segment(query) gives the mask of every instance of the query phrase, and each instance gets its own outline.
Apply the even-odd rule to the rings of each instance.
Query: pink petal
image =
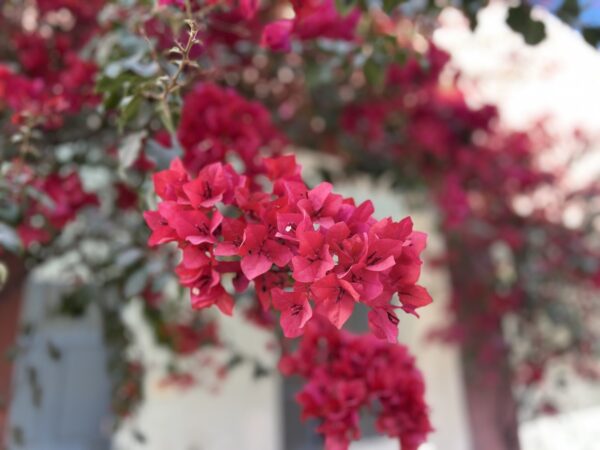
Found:
[[[272,267],[272,263],[265,255],[261,254],[248,254],[242,258],[241,263],[241,267],[242,271],[247,278],[251,280],[269,271]]]
[[[390,256],[385,259],[375,264],[371,265],[369,265],[366,267],[368,270],[378,272],[386,270],[391,267],[395,266],[395,260],[393,256]]]
[[[308,193],[308,197],[315,211],[319,211],[332,191],[333,187],[330,183],[326,182],[322,182],[314,188]]]
[[[299,336],[303,333],[303,328],[308,321],[312,316],[312,309],[308,301],[301,305],[302,309],[298,314],[292,308],[282,312],[280,320],[280,324],[283,330],[285,337],[291,338]]]
[[[227,292],[223,291],[223,294],[217,299],[216,304],[220,311],[226,315],[231,316],[233,311],[234,303],[233,298]]]
[[[369,326],[374,335],[379,338],[384,339],[392,343],[396,343],[398,338],[398,320],[393,311],[388,311],[382,308],[378,308],[369,311],[368,316]]]
[[[263,31],[261,39],[261,46],[266,47],[274,51],[288,52],[291,48],[291,34],[293,23],[291,20],[282,19],[266,25]]]
[[[330,262],[318,260],[310,262],[307,258],[299,256],[292,257],[293,273],[293,277],[296,281],[303,282],[312,282],[322,277],[334,266],[333,262]]]
[[[427,290],[424,287],[417,285],[405,287],[398,291],[399,299],[402,305],[402,309],[408,313],[413,314],[418,317],[418,315],[415,311],[416,309],[430,304],[433,300]]]
[[[262,246],[266,239],[267,235],[267,230],[266,226],[258,224],[249,224],[246,228],[244,232],[244,238],[241,246],[240,247],[242,254],[246,255],[249,251],[256,250]]]
[[[296,291],[288,292],[279,288],[275,288],[271,290],[273,305],[277,310],[281,311],[280,323],[286,337],[296,337],[302,334],[304,325],[312,316],[312,309],[307,299],[307,293],[304,291]]]
[[[272,262],[274,262],[277,266],[282,267],[286,266],[292,258],[292,252],[287,246],[280,244],[273,240],[268,240],[265,245],[267,251]]]
[[[221,242],[216,245],[214,252],[215,256],[235,256],[239,254],[239,248],[232,243],[228,242]]]
[[[182,264],[187,268],[195,268],[195,269],[203,267],[210,263],[210,259],[204,250],[198,247],[190,246],[186,246],[183,250],[183,255]]]
[[[253,18],[258,10],[259,6],[259,0],[239,0],[239,8],[242,15],[244,19],[249,20]]]
[[[339,300],[335,298],[330,298],[318,305],[319,312],[326,316],[334,326],[340,329],[349,318],[351,316],[355,302],[349,295],[345,294]]]

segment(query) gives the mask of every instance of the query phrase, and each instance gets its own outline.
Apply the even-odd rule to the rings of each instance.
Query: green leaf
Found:
[[[119,107],[120,113],[118,124],[119,130],[122,132],[126,125],[134,119],[137,115],[140,109],[142,102],[142,97],[138,95],[133,96],[128,96],[122,99]]]
[[[391,12],[398,6],[405,2],[402,0],[383,0],[383,10],[388,13]]]
[[[79,288],[66,293],[62,297],[58,312],[63,315],[74,318],[78,318],[83,316],[87,310],[87,307],[95,300],[91,291],[92,287],[87,287]]]
[[[140,91],[140,87],[149,80],[140,77],[132,73],[122,73],[115,77],[104,74],[98,81],[95,88],[96,92],[102,95],[103,99],[103,105],[105,109],[110,110],[114,109],[118,107],[122,108],[127,104],[122,102],[124,98],[131,96],[135,93]]]
[[[585,40],[585,41],[594,46],[597,46],[600,41],[600,28],[585,28],[582,30],[582,34]]]
[[[173,119],[173,114],[169,105],[166,101],[163,101],[158,103],[157,107],[157,111],[161,120],[161,121],[167,130],[171,135],[174,135],[176,131],[176,126]]]
[[[526,43],[530,45],[535,45],[541,42],[546,37],[545,24],[531,17],[531,6],[523,3],[518,6],[509,8],[508,15],[506,22],[512,30],[522,35]]]
[[[379,64],[372,58],[369,58],[366,62],[363,69],[367,81],[371,86],[376,87],[381,87],[383,83],[385,75],[384,68]]]
[[[123,140],[121,145],[118,150],[120,169],[124,170],[130,167],[139,157],[143,141],[147,134],[145,130],[127,135]]]
[[[335,3],[337,10],[344,14],[348,13],[351,9],[355,7],[357,3],[357,0],[336,0]]]

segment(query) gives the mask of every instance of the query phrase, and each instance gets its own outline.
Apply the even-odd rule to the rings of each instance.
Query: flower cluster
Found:
[[[313,315],[313,307],[339,328],[346,322],[358,301],[370,307],[369,324],[378,337],[396,341],[398,319],[394,310],[400,308],[411,313],[432,301],[427,291],[416,284],[421,266],[420,253],[425,248],[426,235],[414,231],[409,217],[397,223],[388,218],[379,221],[373,218],[373,207],[370,201],[356,206],[354,200],[333,193],[331,184],[324,182],[310,190],[302,181],[300,169],[292,155],[263,159],[264,169],[272,187],[268,190],[235,171],[231,165],[218,162],[207,165],[194,177],[190,176],[181,161],[175,160],[170,169],[157,173],[154,178],[156,194],[163,200],[156,211],[145,212],[145,218],[152,231],[149,241],[150,246],[176,241],[184,254],[177,271],[181,283],[190,288],[194,307],[203,308],[215,305],[224,313],[232,314],[233,296],[223,287],[223,274],[233,274],[233,286],[241,292],[253,281],[264,311],[272,306],[281,313],[280,323],[287,337],[299,336]],[[390,302],[397,292],[401,306],[395,306]]]
[[[371,154],[375,154],[391,165],[404,168],[402,175],[419,174],[418,180],[427,187],[441,214],[441,230],[446,240],[447,253],[444,259],[452,280],[452,307],[455,319],[450,326],[436,335],[450,341],[459,341],[482,367],[493,367],[504,358],[509,347],[502,331],[503,319],[510,315],[518,320],[530,343],[552,342],[538,317],[548,315],[558,324],[554,310],[589,311],[594,304],[583,294],[567,298],[554,285],[566,284],[587,290],[592,288],[593,277],[600,272],[598,264],[594,262],[582,269],[582,261],[596,261],[600,259],[597,245],[585,228],[571,228],[561,223],[562,212],[576,204],[579,211],[593,211],[592,200],[599,190],[595,185],[564,194],[566,167],[549,171],[539,160],[552,147],[550,137],[541,124],[533,126],[525,132],[504,130],[498,126],[499,112],[492,106],[471,107],[457,83],[441,83],[438,78],[450,58],[432,44],[426,56],[427,64],[420,64],[416,58],[401,66],[395,65],[388,68],[384,94],[349,104],[342,118],[343,128]],[[542,352],[538,343],[519,353],[515,368],[522,364],[527,374],[535,366],[535,376],[515,379],[520,384],[539,383],[549,361],[565,354],[565,348],[573,349],[585,359],[593,354],[584,343],[594,339],[594,327],[588,325],[585,313],[580,315],[579,326],[565,317],[561,324],[570,338],[557,349],[546,343]],[[518,200],[530,202],[531,212],[518,211]],[[551,192],[552,201],[535,201],[542,192],[545,198]],[[572,141],[578,146],[581,138],[576,132]],[[498,376],[496,369],[485,375]],[[519,348],[524,348],[520,336]]]
[[[78,112],[84,105],[96,103],[97,97],[93,92],[96,69],[94,64],[82,60],[75,56],[67,57],[68,67],[60,73],[59,79],[53,81],[40,78],[32,78],[14,72],[7,67],[0,65],[0,106],[4,106],[13,111],[12,119],[13,123],[19,125],[25,123],[32,118],[35,118],[35,125],[42,125],[46,128],[54,129],[62,125],[65,114],[72,114]]]
[[[20,205],[20,211],[18,212],[19,222],[16,230],[23,246],[28,248],[32,243],[46,244],[71,221],[75,218],[80,209],[86,206],[99,204],[95,195],[84,191],[79,175],[75,171],[64,175],[53,173],[45,177],[38,176],[29,167],[25,166],[19,170],[15,168],[6,174],[6,178],[14,188],[8,195],[11,202],[15,205]]]
[[[272,125],[270,113],[260,103],[248,101],[231,89],[225,89],[213,84],[205,83],[199,85],[187,95],[183,107],[178,132],[178,138],[185,151],[183,162],[187,169],[194,173],[206,165],[215,162],[226,161],[228,156],[234,155],[243,162],[246,174],[252,175],[258,172],[261,164],[259,154],[263,150],[267,150],[269,155],[275,155],[281,151],[286,141],[279,131]]]
[[[336,8],[334,0],[293,0],[294,19],[281,19],[266,25],[262,33],[261,44],[274,51],[290,51],[292,38],[304,41],[321,38],[351,41],[355,40],[355,30],[360,18],[360,12],[357,7],[346,15],[341,15]]]
[[[98,97],[94,92],[94,78],[97,70],[95,64],[80,57],[79,52],[92,37],[97,30],[96,16],[104,4],[103,0],[93,0],[84,4],[70,0],[42,0],[36,2],[38,15],[36,21],[36,26],[33,30],[21,28],[25,21],[7,20],[3,25],[2,38],[7,40],[16,54],[18,69],[14,70],[12,65],[4,65],[0,62],[0,107],[5,106],[12,110],[14,123],[19,124],[29,121],[31,125],[43,125],[47,128],[56,128],[62,125],[64,114],[78,112],[84,105],[97,102]]]
[[[211,321],[189,323],[167,323],[162,326],[159,333],[159,337],[168,342],[175,353],[179,355],[188,355],[198,351],[199,348],[206,345],[215,346],[219,346],[218,326],[215,320]]]
[[[535,166],[534,153],[548,143],[540,131],[534,128],[527,133],[503,132],[496,127],[499,119],[497,108],[487,105],[477,108],[469,106],[464,94],[456,84],[443,85],[437,80],[449,61],[447,54],[431,44],[427,54],[419,58],[426,58],[427,64],[422,63],[415,57],[402,66],[392,65],[388,68],[385,87],[385,96],[373,97],[366,101],[352,103],[346,107],[342,119],[344,129],[363,144],[366,149],[386,159],[411,164],[426,177],[438,199],[446,220],[445,226],[458,227],[463,220],[477,213],[467,199],[470,191],[482,195],[510,199],[517,193],[529,192],[541,184],[549,182],[549,174]],[[507,203],[490,201],[484,205],[486,213],[493,206],[494,214],[506,216],[511,208]],[[403,134],[396,133],[401,115]]]
[[[303,418],[316,418],[321,421],[317,431],[326,437],[325,450],[346,450],[351,441],[360,438],[360,414],[362,410],[377,411],[376,427],[382,433],[400,440],[402,450],[417,450],[432,430],[424,397],[424,381],[412,357],[404,346],[380,341],[369,335],[358,336],[337,330],[325,321],[315,319],[307,325],[304,337],[295,352],[282,357],[279,366],[284,375],[298,375],[308,380],[296,398],[301,405]]]

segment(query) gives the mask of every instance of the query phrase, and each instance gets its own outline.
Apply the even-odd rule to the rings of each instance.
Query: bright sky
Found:
[[[511,32],[503,21],[506,6],[496,3],[480,13],[480,27],[472,34],[457,12],[449,10],[442,15],[442,27],[436,34],[436,42],[452,53],[454,61],[468,77],[469,90],[477,92],[479,98],[498,104],[507,124],[519,128],[536,119],[546,116],[553,118],[553,124],[562,129],[579,127],[593,134],[600,134],[600,52],[587,45],[576,33],[553,18],[546,17],[548,35],[545,41],[537,46],[526,46],[518,35]]]

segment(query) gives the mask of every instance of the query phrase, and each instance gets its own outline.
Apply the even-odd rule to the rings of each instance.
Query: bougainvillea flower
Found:
[[[259,8],[260,4],[260,0],[238,0],[238,9],[242,15],[244,19],[249,20],[253,18],[256,14]]]
[[[171,6],[171,5],[179,7],[183,7],[184,5],[184,0],[158,0],[158,6]]]
[[[230,187],[224,167],[221,163],[215,163],[207,166],[199,173],[197,178],[187,183],[183,186],[183,190],[188,197],[192,206],[196,207],[209,208],[213,206],[217,203],[223,200],[224,195]]]
[[[220,274],[215,268],[213,260],[209,258],[208,260],[197,259],[195,265],[191,266],[187,266],[183,263],[178,265],[175,270],[179,278],[180,283],[185,286],[191,287],[193,286],[199,293],[196,295],[200,295],[207,292],[212,288],[220,283]]]
[[[354,289],[358,292],[360,297],[363,302],[367,303],[381,295],[384,288],[378,273],[368,270],[364,267],[358,266],[354,266],[350,271],[345,274],[343,279],[350,283]]]
[[[291,50],[291,41],[293,37],[304,41],[319,38],[325,38],[352,41],[356,39],[355,30],[361,15],[360,10],[355,8],[345,16],[339,13],[333,0],[309,0],[305,1],[293,1],[294,13],[293,20],[283,19],[268,24],[263,30],[261,41],[261,45],[274,51],[286,52]]]
[[[430,295],[424,287],[417,285],[408,285],[397,292],[400,300],[402,309],[406,312],[414,315],[418,317],[418,315],[415,310],[418,308],[428,305],[433,301]]]
[[[358,293],[349,282],[338,278],[335,274],[331,273],[312,284],[310,290],[313,296],[316,307],[316,311],[325,316],[339,329],[348,320],[359,297]]]
[[[395,223],[390,217],[381,220],[373,224],[369,231],[369,235],[374,235],[382,239],[391,239],[404,242],[408,239],[413,231],[413,223],[411,217],[407,217]]]
[[[215,305],[219,308],[220,311],[227,315],[231,316],[233,311],[234,302],[232,296],[228,293],[225,290],[221,285],[216,285],[206,291],[202,291],[202,288],[198,287],[193,287],[191,290],[191,297],[192,307],[196,309],[203,309]]]
[[[225,217],[222,221],[221,229],[222,233],[223,241],[218,243],[215,249],[215,255],[220,256],[233,256],[239,254],[239,248],[242,244],[246,225],[244,221],[237,218],[231,218]]]
[[[384,339],[390,342],[396,343],[398,339],[398,328],[399,320],[392,307],[377,307],[368,312],[368,318],[369,326],[373,334],[380,339]]]
[[[286,19],[282,19],[266,25],[263,31],[261,39],[261,45],[273,51],[280,52],[287,52],[291,50],[291,33],[293,26],[293,21]]]
[[[185,168],[178,160],[156,177],[156,188],[163,200],[149,222],[153,229],[152,244],[176,241],[184,257],[176,271],[181,283],[193,290],[193,301],[197,308],[216,304],[228,310],[231,303],[220,277],[225,274],[232,278],[234,291],[243,293],[253,282],[257,298],[250,313],[261,323],[270,323],[271,307],[282,312],[281,320],[288,336],[298,336],[314,310],[339,328],[348,320],[356,302],[396,316],[391,302],[394,293],[400,292],[402,308],[412,311],[428,300],[418,288],[412,290],[421,267],[420,253],[424,247],[425,236],[412,231],[412,222],[406,219],[397,223],[388,218],[378,222],[373,216],[374,209],[370,200],[360,204],[334,193],[330,183],[322,183],[311,189],[302,180],[300,168],[293,156],[281,156],[264,159],[259,153],[277,133],[267,119],[262,124],[264,109],[241,98],[232,91],[204,84],[190,93],[186,99],[178,136],[186,151]],[[228,152],[234,152],[243,160],[244,172],[240,175],[230,164],[222,164]],[[389,339],[389,324],[380,324],[372,313],[378,330],[377,335]],[[316,0],[314,7],[318,9],[321,4]],[[230,136],[225,144],[222,136]],[[272,183],[265,183],[265,174]]]
[[[189,177],[181,161],[177,158],[171,162],[169,169],[157,173],[153,175],[154,188],[157,195],[162,199],[166,201],[176,201],[184,197],[183,186],[189,179]]]
[[[148,241],[148,246],[155,246],[176,240],[178,237],[174,229],[170,227],[167,220],[157,211],[144,211],[144,217],[148,227],[153,231]]]
[[[298,256],[292,257],[293,272],[293,276],[296,281],[303,282],[312,282],[324,276],[327,271],[331,270],[334,266],[333,258],[329,251],[329,245],[325,243],[325,237],[320,233],[315,231],[299,232],[299,245]]]
[[[367,270],[379,272],[386,270],[392,267],[396,264],[396,258],[398,258],[402,252],[404,242],[390,239],[370,239],[367,248],[364,263]]]
[[[207,253],[205,249],[200,246],[190,245],[186,245],[182,250],[183,258],[182,256],[181,266],[190,269],[198,269],[211,264],[212,263],[212,259]]]
[[[216,209],[210,218],[203,212],[196,210],[186,210],[180,212],[170,220],[170,223],[177,233],[180,238],[195,245],[206,243],[213,243],[217,240],[214,234],[215,230],[220,226],[223,218],[222,214]]]
[[[349,272],[354,266],[363,267],[367,254],[367,247],[366,234],[354,234],[339,242],[336,247],[338,259],[337,273],[342,276]],[[336,226],[334,232],[339,233],[336,237],[342,237],[349,229],[346,224],[344,228]],[[328,230],[328,236],[335,238],[331,236]]]
[[[424,400],[425,391],[423,377],[415,365],[414,359],[403,345],[379,340],[371,335],[353,335],[347,332],[338,330],[321,317],[316,316],[304,326],[304,335],[297,348],[291,353],[284,354],[278,367],[284,375],[299,375],[306,381],[297,397],[302,410],[302,419],[318,419],[317,432],[325,436],[325,450],[347,450],[351,442],[360,438],[360,418],[365,414],[375,414],[378,430],[400,441],[402,449],[415,450],[426,441],[428,434],[432,431],[428,408]]]
[[[239,252],[241,258],[241,267],[244,274],[250,281],[266,272],[275,264],[280,267],[284,267],[292,258],[292,254],[289,248],[268,237],[268,231],[266,226],[258,224],[251,224],[246,227],[244,234],[244,239],[240,247]]]
[[[323,182],[306,193],[306,198],[298,202],[298,207],[316,223],[326,227],[331,227],[334,223],[334,218],[337,214],[343,202],[342,196],[332,193],[333,186],[329,183]]]
[[[190,173],[195,174],[207,165],[217,162],[224,163],[231,154],[243,161],[245,168],[244,175],[250,176],[263,172],[262,158],[257,157],[260,151],[265,151],[272,156],[279,154],[287,140],[272,123],[270,111],[258,102],[249,101],[233,89],[227,89],[212,83],[201,83],[188,93],[184,102],[177,134],[178,139],[184,150],[183,162]]]
[[[298,234],[311,230],[313,225],[305,214],[297,213],[277,213],[277,230],[276,237],[288,240],[298,241]]]
[[[288,272],[280,271],[269,271],[255,279],[256,294],[264,311],[267,311],[271,305],[272,295],[272,290],[275,288],[284,289],[290,285]]]
[[[205,307],[221,302],[226,311],[230,303],[221,283],[221,274],[232,274],[235,291],[243,292],[253,281],[262,312],[253,312],[257,318],[262,314],[266,318],[274,302],[273,291],[294,288],[295,296],[302,299],[303,312],[315,310],[337,327],[342,327],[351,314],[355,303],[360,302],[375,310],[369,318],[377,336],[390,339],[395,335],[389,323],[380,319],[387,317],[396,318],[391,301],[395,292],[399,292],[401,308],[410,313],[431,301],[425,290],[414,286],[422,265],[420,254],[425,245],[425,235],[412,231],[412,222],[406,219],[397,223],[388,218],[377,222],[373,217],[373,205],[368,201],[356,206],[355,202],[332,193],[331,184],[323,183],[310,190],[303,182],[293,157],[270,158],[262,167],[272,178],[272,192],[268,192],[255,179],[239,176],[231,166],[214,163],[204,167],[192,180],[178,163],[158,178],[161,191],[169,199],[159,203],[158,212],[149,215],[153,234],[150,240],[152,244],[176,241],[183,252],[183,259],[176,271],[182,284],[194,290],[193,297],[196,307]],[[281,316],[290,335],[297,335],[308,315],[299,317],[287,312]],[[292,298],[288,292],[280,298]]]
[[[284,291],[279,288],[275,288],[271,291],[274,308],[281,312],[280,324],[286,337],[291,338],[296,337],[302,334],[304,326],[312,316],[312,309],[308,300],[308,296],[305,290],[300,289],[290,292]]]
[[[291,154],[292,155],[283,155],[276,158],[264,158],[263,162],[265,166],[267,175],[271,181],[285,179],[295,181],[302,181],[301,174],[301,167],[297,164],[295,155]]]
[[[343,219],[353,233],[365,233],[369,231],[371,226],[376,223],[375,219],[373,218],[374,208],[372,201],[368,200],[355,207],[354,204],[344,203],[340,209],[343,215]]]
[[[323,38],[346,40],[351,41],[355,39],[355,30],[361,15],[359,8],[355,8],[345,16],[339,13],[336,7],[334,0],[311,0],[307,1],[293,1],[295,14],[294,25],[294,32],[300,39],[305,40],[322,37]]]

